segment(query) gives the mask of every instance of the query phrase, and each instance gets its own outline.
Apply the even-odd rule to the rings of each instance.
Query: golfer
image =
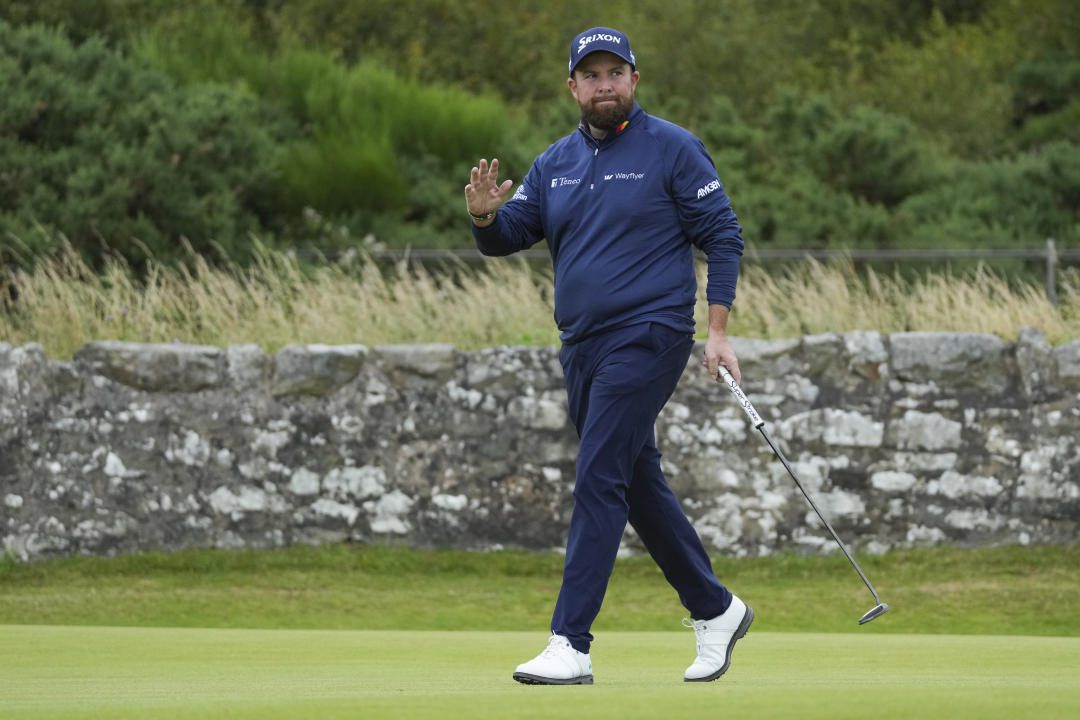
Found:
[[[633,99],[639,76],[628,36],[616,29],[596,26],[577,35],[570,44],[568,88],[582,111],[578,129],[541,153],[510,200],[511,179],[499,183],[497,158],[474,167],[464,193],[478,249],[487,256],[505,256],[547,239],[555,273],[555,319],[561,332],[560,359],[565,376],[569,412],[581,440],[562,584],[551,621],[552,635],[543,653],[516,668],[513,678],[526,684],[592,684],[590,627],[599,612],[627,521],[631,524],[694,620],[683,622],[696,632],[697,657],[685,672],[685,681],[713,681],[728,669],[734,643],[745,634],[754,618],[753,610],[717,580],[704,547],[665,479],[654,435],[654,423],[686,367],[693,345],[696,286],[693,245],[704,251],[708,261],[709,330],[702,363],[713,378],[722,364],[739,380],[738,362],[726,334],[727,315],[734,299],[742,249],[741,229],[704,145],[688,131],[645,112]]]

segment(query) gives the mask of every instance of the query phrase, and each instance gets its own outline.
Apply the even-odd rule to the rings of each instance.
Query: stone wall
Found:
[[[0,537],[7,552],[24,560],[76,553],[101,555],[194,547],[263,547],[336,541],[397,542],[418,546],[560,548],[571,509],[576,437],[568,421],[557,353],[552,348],[501,348],[465,353],[448,346],[289,346],[270,357],[256,346],[216,347],[101,342],[82,347],[72,362],[47,361],[39,345],[0,345]],[[853,332],[774,341],[736,340],[748,394],[841,537],[863,553],[923,545],[1076,542],[1080,517],[1080,340],[1052,349],[1038,332],[1026,330],[1015,344],[987,335]],[[830,550],[832,541],[725,388],[705,378],[695,352],[679,388],[657,424],[667,474],[695,525],[715,553],[737,555]],[[626,548],[639,547],[628,530]]]

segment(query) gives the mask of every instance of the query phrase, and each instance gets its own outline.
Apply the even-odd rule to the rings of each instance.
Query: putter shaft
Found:
[[[812,498],[802,485],[783,453],[772,440],[763,425],[757,428],[773,451],[817,515],[867,587],[874,597],[876,602],[880,605],[881,600],[877,592],[863,571],[829,522],[822,513]]]
[[[761,434],[823,524],[873,596],[877,605],[860,618],[859,624],[864,624],[886,612],[890,607],[881,601],[880,596],[836,532],[802,484],[785,456],[766,431],[764,421],[728,370],[721,365],[718,369],[717,374],[726,384],[754,426]]]

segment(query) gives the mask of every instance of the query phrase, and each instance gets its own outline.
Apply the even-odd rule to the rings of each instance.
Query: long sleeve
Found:
[[[741,236],[741,227],[719,178],[712,160],[702,144],[695,139],[695,144],[683,147],[674,160],[672,189],[678,204],[680,221],[687,236],[705,253],[708,264],[708,280],[706,295],[709,304],[718,304],[730,307],[734,300],[744,242]]]

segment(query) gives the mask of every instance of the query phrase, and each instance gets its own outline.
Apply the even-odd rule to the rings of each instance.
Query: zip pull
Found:
[[[598,147],[594,149],[594,157],[598,156],[599,149]]]

